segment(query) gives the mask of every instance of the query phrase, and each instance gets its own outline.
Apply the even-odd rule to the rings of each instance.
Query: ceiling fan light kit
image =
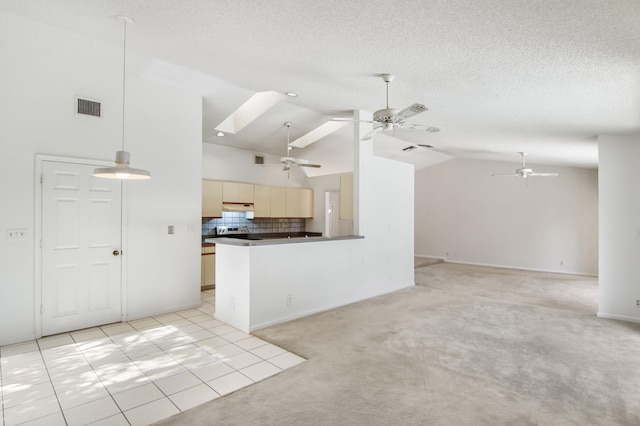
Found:
[[[149,171],[141,169],[130,168],[130,153],[125,150],[125,99],[126,77],[126,32],[127,24],[131,24],[135,22],[132,18],[125,16],[117,16],[117,18],[123,22],[124,28],[123,55],[122,99],[123,103],[122,110],[122,135],[121,139],[122,149],[116,152],[115,166],[111,167],[98,168],[94,170],[93,177],[112,179],[129,179],[134,180],[149,179],[151,176]]]

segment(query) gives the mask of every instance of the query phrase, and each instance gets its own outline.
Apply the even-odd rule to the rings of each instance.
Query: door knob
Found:
[[[117,250],[114,250],[112,254],[114,255],[112,256],[116,256],[120,255],[120,251],[116,249]]]

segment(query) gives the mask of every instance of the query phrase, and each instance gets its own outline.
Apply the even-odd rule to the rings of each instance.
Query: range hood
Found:
[[[237,203],[223,203],[222,206],[222,211],[225,212],[253,212],[254,209],[254,205],[249,203],[245,204]]]

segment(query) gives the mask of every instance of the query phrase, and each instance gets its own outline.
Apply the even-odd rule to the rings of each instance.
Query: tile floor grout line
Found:
[[[115,399],[103,381],[102,377],[99,375],[94,366],[87,357],[84,350],[80,347],[78,347],[79,350],[85,360],[90,366],[94,374],[95,374],[109,396],[120,411],[120,412],[124,417],[124,412],[120,408],[120,407]],[[98,398],[92,401],[87,401],[82,404],[77,405],[73,407],[68,407],[71,409],[97,401],[103,398]],[[113,342],[110,336],[105,333],[101,326],[96,327],[99,329]],[[103,420],[114,415],[114,414],[104,418],[97,419],[92,422],[93,423]],[[69,332],[69,334],[77,347],[78,343],[76,342],[74,337]],[[65,416],[65,423],[69,424],[68,423]],[[64,410],[62,410],[63,415],[64,417]],[[92,338],[88,341],[93,340]],[[54,389],[55,392],[55,386]]]
[[[68,426],[68,422],[58,396],[57,392],[53,383],[49,369],[43,355],[42,350],[40,347],[40,343],[36,340],[37,345],[39,354],[45,368],[47,376],[53,390],[53,395],[54,395],[64,421]],[[28,420],[31,421],[43,418],[49,415],[48,414],[41,417],[34,419]],[[73,341],[73,339],[69,332],[69,336]],[[75,346],[75,339],[74,344]]]
[[[68,425],[66,411],[106,398],[106,396],[100,396],[88,401],[63,409],[60,397],[60,389],[55,388],[51,370],[56,361],[67,356],[53,353],[47,364],[42,350],[60,348],[68,347],[75,356],[81,354],[91,373],[97,377],[97,381],[114,403],[119,411],[101,419],[91,420],[97,423],[111,417],[121,415],[127,423],[131,423],[125,412],[162,399],[168,399],[172,406],[179,412],[184,412],[170,396],[185,392],[204,384],[216,396],[197,405],[219,398],[267,379],[281,373],[291,367],[281,368],[268,360],[289,352],[280,347],[251,334],[242,332],[214,318],[214,313],[205,310],[214,310],[215,304],[215,299],[203,294],[202,305],[198,308],[194,308],[199,314],[190,309],[184,311],[190,316],[183,316],[180,311],[142,318],[138,320],[152,320],[156,322],[152,327],[141,325],[139,329],[129,321],[99,326],[91,327],[84,333],[72,332],[60,333],[57,337],[68,339],[72,342],[56,344],[44,348],[40,345],[45,341],[41,339],[34,339],[35,347],[46,371],[48,380],[59,408],[63,421]],[[89,357],[89,351],[106,345],[113,346],[118,350],[113,352],[118,360],[122,356],[123,362],[136,368],[136,371],[158,390],[163,397],[123,410],[114,395],[145,385],[144,384],[130,387],[125,385],[124,389],[117,391],[119,382],[115,382],[114,390],[109,389],[105,381],[108,377],[98,374],[99,369],[120,363],[116,361],[110,361],[102,362]],[[151,353],[168,357],[181,371],[152,379],[153,374],[140,368],[136,361],[145,356],[135,357],[132,352],[126,351],[127,343],[124,339],[128,333],[142,339],[156,349]],[[159,381],[170,378],[187,372],[196,379],[196,384],[177,391],[170,395],[158,385]],[[230,392],[221,394],[208,383],[234,373],[239,373],[239,377],[243,377],[248,383],[240,385],[234,384]],[[211,364],[223,364],[231,371],[206,381],[196,374],[197,369]],[[278,371],[260,379],[254,380],[242,371],[240,371],[264,362]],[[150,339],[144,332],[155,327],[171,328],[171,334],[154,340]],[[251,351],[270,345],[280,349],[283,353],[267,358],[256,354]],[[248,354],[256,358],[248,357],[251,363],[238,368],[228,362],[231,357]],[[213,338],[220,339],[221,345],[211,349],[198,345],[198,343]],[[258,339],[260,344],[254,347],[248,344],[249,349],[237,344],[252,338]],[[230,346],[232,352],[237,352],[230,356],[222,356],[216,348]],[[0,402],[2,406],[3,420],[2,424],[6,424],[4,413],[4,390],[0,387]],[[191,364],[188,357],[191,352],[203,357],[204,363],[196,357]],[[124,325],[129,326],[128,330],[112,334],[112,330]],[[97,333],[98,329],[102,335],[89,337],[85,340],[80,340],[89,333]],[[173,349],[182,348],[187,355],[183,358]],[[207,332],[210,336],[195,337],[191,335],[203,332]],[[166,324],[156,318],[166,314]],[[200,324],[210,321],[218,321],[207,327]],[[30,420],[37,420],[56,413],[50,413]],[[181,322],[185,322],[174,327],[170,322]],[[200,317],[199,322],[194,322],[190,318]],[[166,341],[166,349],[159,344]],[[182,330],[190,327],[195,329],[189,331]],[[223,336],[232,334],[235,336],[226,338]],[[218,327],[222,335],[215,331]],[[171,314],[177,318],[170,319]],[[0,363],[0,380],[2,372]],[[247,336],[240,335],[235,333],[242,333]]]

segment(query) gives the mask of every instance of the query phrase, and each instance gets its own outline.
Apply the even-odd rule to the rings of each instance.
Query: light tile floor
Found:
[[[202,293],[202,304],[200,308],[46,337],[35,341],[0,347],[0,395],[3,425],[8,426],[20,424],[37,425],[141,425],[151,423],[217,398],[279,373],[304,361],[304,359],[256,337],[242,332],[213,318],[214,306],[213,289]]]

